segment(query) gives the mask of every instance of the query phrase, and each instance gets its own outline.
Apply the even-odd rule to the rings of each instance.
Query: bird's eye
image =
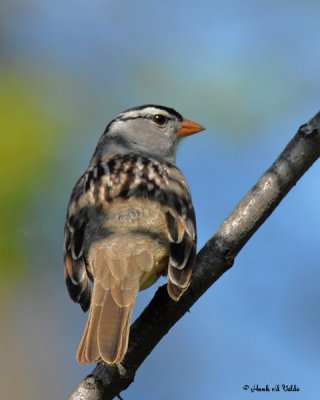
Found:
[[[164,116],[160,114],[158,114],[153,117],[153,121],[157,124],[161,126],[165,124],[167,121],[167,117]]]

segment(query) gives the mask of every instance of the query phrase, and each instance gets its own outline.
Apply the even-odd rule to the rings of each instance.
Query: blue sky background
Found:
[[[0,6],[0,83],[9,118],[1,133],[2,144],[10,143],[12,153],[3,154],[2,168],[7,184],[7,193],[26,187],[18,196],[22,202],[8,201],[0,205],[12,228],[11,234],[4,236],[9,255],[1,261],[2,275],[5,279],[1,291],[0,393],[2,398],[47,399],[65,398],[92,368],[78,365],[75,356],[87,316],[68,299],[62,272],[62,240],[66,207],[73,184],[87,166],[97,140],[107,123],[119,112],[129,107],[146,103],[157,103],[174,107],[186,117],[206,126],[206,131],[184,140],[178,154],[178,164],[190,183],[197,217],[200,249],[241,199],[279,154],[300,126],[320,110],[320,34],[319,25],[320,3],[314,0],[274,1],[161,1],[40,1],[4,0]],[[320,344],[319,202],[320,198],[319,167],[317,162],[293,189],[237,257],[235,264],[196,304],[162,341],[138,371],[135,382],[122,396],[126,399],[246,399],[265,395],[242,390],[243,386],[295,384],[301,388],[299,393],[268,393],[269,398],[291,396],[310,400],[319,398]],[[138,296],[135,318],[152,297],[158,284]],[[33,141],[27,139],[35,132],[39,135]],[[36,166],[28,169],[26,160]],[[13,164],[19,167],[14,175]]]

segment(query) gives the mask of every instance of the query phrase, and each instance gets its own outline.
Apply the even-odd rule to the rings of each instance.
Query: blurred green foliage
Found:
[[[47,169],[53,156],[53,134],[56,130],[57,123],[43,104],[43,94],[35,90],[34,81],[26,76],[13,72],[2,72],[0,76],[1,89],[0,94],[1,146],[0,169],[0,203],[1,213],[0,236],[0,285],[9,288],[8,284],[21,277],[26,265],[26,256],[28,252],[27,239],[28,224],[33,223],[27,219],[27,211],[30,206],[35,189],[44,180]]]

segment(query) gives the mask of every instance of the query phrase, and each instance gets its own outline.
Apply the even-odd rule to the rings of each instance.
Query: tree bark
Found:
[[[128,352],[120,365],[112,366],[97,364],[92,373],[85,378],[70,396],[68,400],[107,400],[112,399],[125,389],[133,382],[136,371],[145,359],[161,339],[215,281],[232,266],[236,256],[254,233],[270,215],[280,202],[303,175],[320,156],[320,112],[307,123],[301,126],[296,134],[278,158],[241,201],[213,236],[199,252],[189,288],[178,302],[171,301],[167,293],[166,284],[159,288],[149,304],[131,327]]]

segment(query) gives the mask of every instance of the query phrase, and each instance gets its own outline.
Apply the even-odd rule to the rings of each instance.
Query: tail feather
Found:
[[[109,364],[116,364],[121,362],[127,349],[129,336],[130,325],[134,302],[127,306],[121,307],[116,303],[111,294],[111,290],[105,290],[98,282],[94,287],[89,316],[83,337],[80,343],[77,355],[78,362],[82,364],[89,364],[95,362],[99,362],[103,361]]]
[[[83,363],[88,364],[86,363],[99,362],[100,360],[100,356],[98,346],[98,338],[97,334],[95,330],[95,326],[99,323],[102,307],[100,306],[94,305],[91,309],[85,332],[82,340],[83,342],[83,351],[81,361],[80,359],[80,355],[78,356],[78,360],[80,363],[83,359]],[[80,343],[79,349],[80,351],[81,345]]]
[[[111,295],[108,303],[103,308],[97,333],[98,337],[98,344],[100,356],[103,360],[109,364],[116,364],[121,362],[128,346],[129,332],[133,305],[125,307],[119,307],[113,300]],[[111,320],[113,324],[109,324]]]
[[[157,245],[152,239],[149,243],[136,236],[125,235],[111,240],[98,242],[90,248],[88,259],[89,268],[94,280],[94,284],[89,316],[83,337],[80,343],[77,355],[78,362],[85,364],[103,361],[109,364],[116,364],[121,362],[127,350],[132,312],[139,289],[141,279],[143,275],[152,269],[153,263],[153,255],[156,251]]]
[[[77,359],[79,363],[84,364],[88,364],[94,362],[99,362],[100,356],[98,349],[98,340],[96,328],[99,324],[102,308],[104,298],[104,294],[102,290],[97,290],[94,288],[90,310],[88,319],[84,333],[78,349],[77,355]]]

